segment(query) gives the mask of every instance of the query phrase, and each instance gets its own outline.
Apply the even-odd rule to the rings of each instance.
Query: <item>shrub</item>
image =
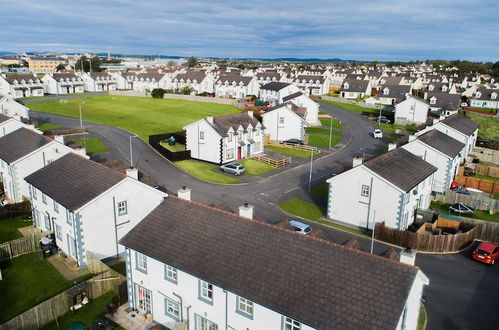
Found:
[[[194,90],[191,86],[185,86],[180,89],[180,94],[186,95],[190,95]]]
[[[165,90],[161,88],[156,88],[155,90],[154,88],[151,94],[153,98],[163,98],[165,93]]]

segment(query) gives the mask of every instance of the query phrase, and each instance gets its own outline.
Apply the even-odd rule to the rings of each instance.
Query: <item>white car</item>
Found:
[[[312,229],[311,228],[310,226],[306,224],[295,220],[292,220],[289,222],[290,224],[296,232],[306,235],[310,233]]]
[[[380,138],[380,140],[383,136],[383,134],[381,130],[379,129],[375,129],[373,133],[374,138]]]

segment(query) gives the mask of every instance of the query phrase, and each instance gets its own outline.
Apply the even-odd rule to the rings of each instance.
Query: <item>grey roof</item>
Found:
[[[363,80],[349,79],[345,79],[340,90],[342,91],[353,92],[366,92],[367,89],[369,85],[369,80]],[[347,83],[349,87],[347,88],[349,89],[344,88],[345,83]]]
[[[475,94],[476,95],[472,98],[479,100],[498,101],[499,103],[499,89],[489,89],[485,88],[481,87],[483,88],[478,88],[477,92],[480,92],[480,97],[479,97]],[[495,93],[495,99],[492,98],[492,94]]]
[[[26,177],[25,180],[69,210],[76,211],[87,203],[100,195],[127,177],[105,166],[92,161],[74,153],[69,153],[64,156],[51,163]]]
[[[422,135],[418,137],[419,140],[433,148],[443,153],[452,158],[459,154],[459,152],[463,149],[465,145],[459,141],[443,133],[436,129],[433,129]]]
[[[384,84],[389,85],[400,85],[400,84],[404,78],[405,77],[399,76],[394,76],[392,77],[382,77],[381,80],[384,81]]]
[[[181,80],[185,81],[190,80],[191,82],[195,80],[196,81],[199,83],[203,81],[206,77],[206,76],[205,72],[197,71],[188,71],[185,73],[181,73],[177,74],[174,78],[174,80],[180,81]]]
[[[53,141],[50,139],[27,128],[20,128],[0,138],[0,159],[1,159],[10,164],[27,155],[35,151]]]
[[[259,122],[257,119],[249,116],[246,112],[238,114],[226,115],[213,118],[213,124],[209,124],[222,136],[226,135],[231,126],[236,131],[240,125],[245,129],[251,124],[254,128]]]
[[[66,59],[62,57],[46,56],[31,56],[29,59],[29,61],[66,61]]]
[[[291,94],[285,97],[283,97],[283,102],[285,102],[293,99],[302,95],[305,95],[300,91],[297,92],[292,94]]]
[[[448,117],[441,121],[444,124],[457,130],[462,133],[466,135],[471,136],[474,132],[479,126],[480,125],[476,122],[463,116],[458,114],[455,114]]]
[[[136,74],[137,79],[142,79],[147,80],[145,79],[154,80],[157,82],[158,82],[166,75],[162,73],[152,72],[147,72],[145,73],[140,73]]]
[[[256,74],[257,79],[263,79],[263,80],[267,79],[267,78],[271,80],[273,79],[278,80],[281,78],[281,74],[280,74],[276,72],[272,72],[266,71],[268,72],[261,72]]]
[[[296,105],[293,102],[289,101],[284,103],[283,103],[273,107],[273,108],[266,110],[265,113],[266,114],[275,110],[277,110],[283,107],[286,107],[295,113],[300,117],[303,119],[305,118],[307,112],[307,108],[305,107],[300,107]]]
[[[303,235],[256,220],[247,219],[226,211],[170,196],[166,199],[120,240],[121,244],[162,262],[312,327],[323,329],[392,329],[396,328],[417,273],[417,268],[346,247],[324,240]]]
[[[324,83],[325,78],[323,76],[319,75],[298,75],[294,80],[295,82],[300,83],[304,80],[307,82],[311,82],[316,83],[318,80],[320,84]]]
[[[99,79],[97,78],[104,79],[115,79],[109,73],[105,72],[90,72],[89,75],[94,79]]]
[[[452,94],[440,92],[428,92],[427,95],[426,99],[430,106],[430,107],[435,108],[448,109],[453,110],[457,110],[460,105],[460,102],[461,98],[460,94]],[[437,99],[435,104],[431,104],[430,100],[433,96]]]
[[[237,84],[241,83],[245,86],[249,84],[253,78],[253,77],[242,76],[237,74],[222,74],[217,81],[217,83],[219,82],[223,84],[226,82],[230,84],[234,82]]]
[[[0,113],[0,123],[2,123],[11,119],[12,118]]]
[[[35,82],[39,79],[32,74],[8,74],[5,78],[8,82],[12,84],[15,81],[19,82],[23,80],[26,81],[33,80],[31,81]]]
[[[82,78],[74,73],[70,72],[66,72],[62,73],[53,73],[53,78],[58,81],[61,79],[65,80],[68,79],[72,80],[73,79],[78,80],[82,80]]]
[[[414,155],[408,151],[402,148],[397,148],[389,152],[385,153],[366,162],[364,165],[368,168],[405,192],[409,191],[437,170],[437,168],[429,163]]]
[[[268,90],[273,90],[278,91],[290,85],[290,83],[278,82],[271,82],[262,86],[261,89]]]

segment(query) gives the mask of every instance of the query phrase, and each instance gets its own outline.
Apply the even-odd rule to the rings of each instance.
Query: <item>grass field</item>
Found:
[[[499,120],[494,118],[490,118],[474,115],[467,113],[467,117],[480,124],[480,126],[478,132],[478,136],[484,138],[493,138],[497,139],[499,136]]]
[[[87,155],[91,155],[108,152],[108,148],[106,146],[99,138],[95,137],[85,139],[75,140],[75,142],[79,143],[84,146],[86,147],[86,151]]]
[[[38,129],[42,131],[45,131],[60,128],[60,126],[55,124],[39,122],[39,126]]]
[[[308,127],[305,129],[306,133],[320,133],[329,134],[330,132],[330,128],[322,127]],[[333,133],[331,134],[342,134],[342,131],[333,129],[331,132]]]
[[[320,123],[321,121],[322,126],[326,127],[329,129],[331,126],[331,119],[324,118],[320,118]],[[338,121],[339,120],[333,119],[332,126],[334,128],[342,128],[342,124]]]
[[[46,259],[42,259],[41,255],[35,254],[29,254],[15,258],[2,266],[2,273],[3,279],[0,283],[0,291],[2,299],[0,299],[0,324],[44,301],[74,285],[74,281],[67,281]]]
[[[308,144],[310,145],[319,147],[324,148],[329,148],[330,144],[329,145],[330,139],[329,135],[321,134],[309,134]],[[331,137],[331,147],[335,146],[342,138],[342,136],[338,136],[334,135],[332,136]]]
[[[245,159],[241,161],[238,162],[243,165],[245,169],[245,173],[250,175],[257,176],[271,171],[277,168],[273,166],[253,159]]]
[[[464,215],[462,216],[481,220],[495,222],[499,223],[499,213],[493,214],[495,215],[490,215],[489,212],[481,210],[474,210],[476,211],[472,214]],[[440,202],[435,202],[437,201],[433,202],[432,201],[430,208],[438,211],[442,213],[443,214],[447,214],[455,216],[459,216],[457,213],[449,212],[449,204],[447,204]]]
[[[311,152],[309,151],[298,149],[275,146],[266,145],[265,148],[275,152],[295,157],[302,158],[310,158],[311,154]]]
[[[203,180],[215,183],[229,184],[236,183],[240,181],[236,176],[232,175],[227,175],[220,173],[217,166],[215,165],[193,160],[185,160],[174,162],[178,167],[184,171],[202,180]]]
[[[0,220],[0,243],[16,239],[22,237],[22,234],[17,229],[20,228],[32,225],[32,221],[28,221],[21,219],[8,219],[4,220]]]
[[[147,141],[149,135],[171,132],[182,130],[184,126],[209,115],[216,116],[239,113],[241,111],[234,106],[191,101],[164,99],[156,99],[144,97],[110,96],[112,95],[92,97],[67,99],[68,104],[61,104],[57,101],[46,101],[27,104],[32,110],[79,118],[79,103],[85,102],[82,106],[83,120],[105,124],[125,129],[138,135]]]

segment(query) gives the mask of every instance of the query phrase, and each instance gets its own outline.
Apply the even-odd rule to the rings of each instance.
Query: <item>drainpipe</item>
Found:
[[[182,323],[183,321],[183,310],[182,297],[174,292],[171,293],[178,298],[180,302],[180,319]]]
[[[228,305],[227,307],[228,301],[228,294],[227,290],[223,290],[225,294],[225,330],[229,329],[228,328]]]
[[[192,306],[190,305],[186,308],[187,318],[187,330],[191,329],[190,328],[190,324],[189,315],[190,315],[189,311]]]
[[[114,229],[115,236],[116,254],[116,259],[120,258],[119,257],[118,237],[118,236],[117,232],[118,228],[116,216],[116,203],[114,195],[113,197],[113,211]]]

